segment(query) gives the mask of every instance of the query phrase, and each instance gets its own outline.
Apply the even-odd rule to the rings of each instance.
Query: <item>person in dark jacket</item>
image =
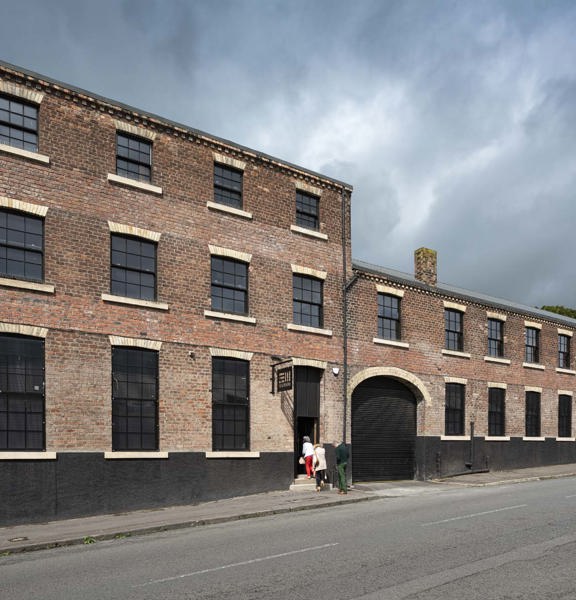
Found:
[[[349,459],[349,451],[345,443],[342,441],[336,448],[335,455],[336,453],[336,461],[338,473],[338,478],[339,494],[347,494],[347,482],[346,473],[347,463]]]

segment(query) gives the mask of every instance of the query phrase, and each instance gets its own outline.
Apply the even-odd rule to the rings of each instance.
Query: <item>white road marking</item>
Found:
[[[290,556],[302,553],[324,549],[338,545],[338,543],[330,543],[319,546],[300,549],[287,552],[253,559],[221,566],[210,568],[170,577],[166,578],[148,581],[148,582],[134,586],[135,587],[142,587],[150,585],[164,583],[208,573],[216,572],[221,570],[243,566]]]
[[[476,513],[450,518],[432,522],[422,524],[422,526],[428,526],[440,524],[471,518],[492,514],[504,511],[517,509],[526,507],[528,505],[524,504],[522,505],[518,505],[512,506]]]
[[[569,498],[571,498],[576,497],[576,494],[572,494],[574,495],[569,495],[564,497],[568,499]]]

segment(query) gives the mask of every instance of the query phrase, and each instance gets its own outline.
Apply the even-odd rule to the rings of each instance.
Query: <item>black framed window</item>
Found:
[[[401,340],[400,317],[400,297],[392,295],[379,293],[378,296],[378,336],[383,339],[390,340]]]
[[[309,229],[318,230],[319,228],[319,198],[315,196],[299,190],[296,191],[296,225]]]
[[[323,326],[323,281],[312,277],[293,274],[293,322],[298,325],[314,327],[319,328]]]
[[[500,320],[488,318],[488,355],[494,357],[504,357],[504,322]]]
[[[562,334],[558,334],[558,367],[565,369],[570,369],[571,358],[570,345],[571,340],[570,336]]]
[[[0,94],[0,143],[32,152],[38,152],[38,108],[37,106],[12,97]]]
[[[541,401],[539,392],[529,391],[526,394],[525,419],[525,432],[526,437],[540,437],[541,427]]]
[[[564,394],[559,395],[558,408],[558,437],[565,437],[567,438],[572,437],[572,396]]]
[[[213,451],[236,450],[249,450],[249,362],[239,359],[220,357],[212,357],[212,417]]]
[[[243,192],[243,172],[239,170],[218,163],[214,163],[214,202],[225,205],[242,210],[243,202],[242,196]]]
[[[114,451],[153,451],[158,449],[158,351],[135,348],[112,347],[112,447]]]
[[[43,218],[27,214],[0,209],[0,275],[7,277],[23,279],[42,282],[43,278],[44,230],[44,222]]]
[[[45,449],[45,409],[44,386],[44,339],[12,335],[0,335],[0,450],[8,450],[41,451]]]
[[[156,300],[156,261],[157,246],[155,242],[112,233],[111,238],[111,293],[116,295],[144,300]]]
[[[539,329],[530,327],[525,327],[525,361],[531,363],[539,363],[539,341],[540,333]]]
[[[445,389],[445,435],[464,435],[465,390],[465,385],[454,383],[447,383]]]
[[[118,175],[132,179],[145,182],[151,182],[151,176],[152,144],[150,141],[123,133],[117,132],[117,154],[116,167]]]
[[[488,436],[505,436],[505,389],[499,388],[489,388],[488,409]]]
[[[449,350],[459,351],[463,351],[463,313],[459,311],[450,309],[445,309],[445,348]]]
[[[219,256],[211,256],[211,305],[213,310],[222,312],[240,314],[248,314],[248,267],[247,263]]]

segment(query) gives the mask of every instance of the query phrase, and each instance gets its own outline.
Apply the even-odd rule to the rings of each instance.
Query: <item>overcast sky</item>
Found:
[[[352,237],[354,258],[413,273],[413,251],[423,245],[438,250],[438,278],[443,282],[533,306],[556,303],[576,308],[576,3],[572,0],[124,0],[0,0],[0,59],[312,169],[353,185]]]

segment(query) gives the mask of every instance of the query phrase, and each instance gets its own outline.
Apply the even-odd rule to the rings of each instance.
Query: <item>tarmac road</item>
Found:
[[[446,486],[435,489],[426,486],[393,498],[382,496],[371,502],[354,503],[180,530],[9,556],[0,560],[0,596],[1,600],[54,599],[219,599],[340,600],[453,599],[576,599],[576,586],[573,572],[576,556],[576,477],[484,487]]]

